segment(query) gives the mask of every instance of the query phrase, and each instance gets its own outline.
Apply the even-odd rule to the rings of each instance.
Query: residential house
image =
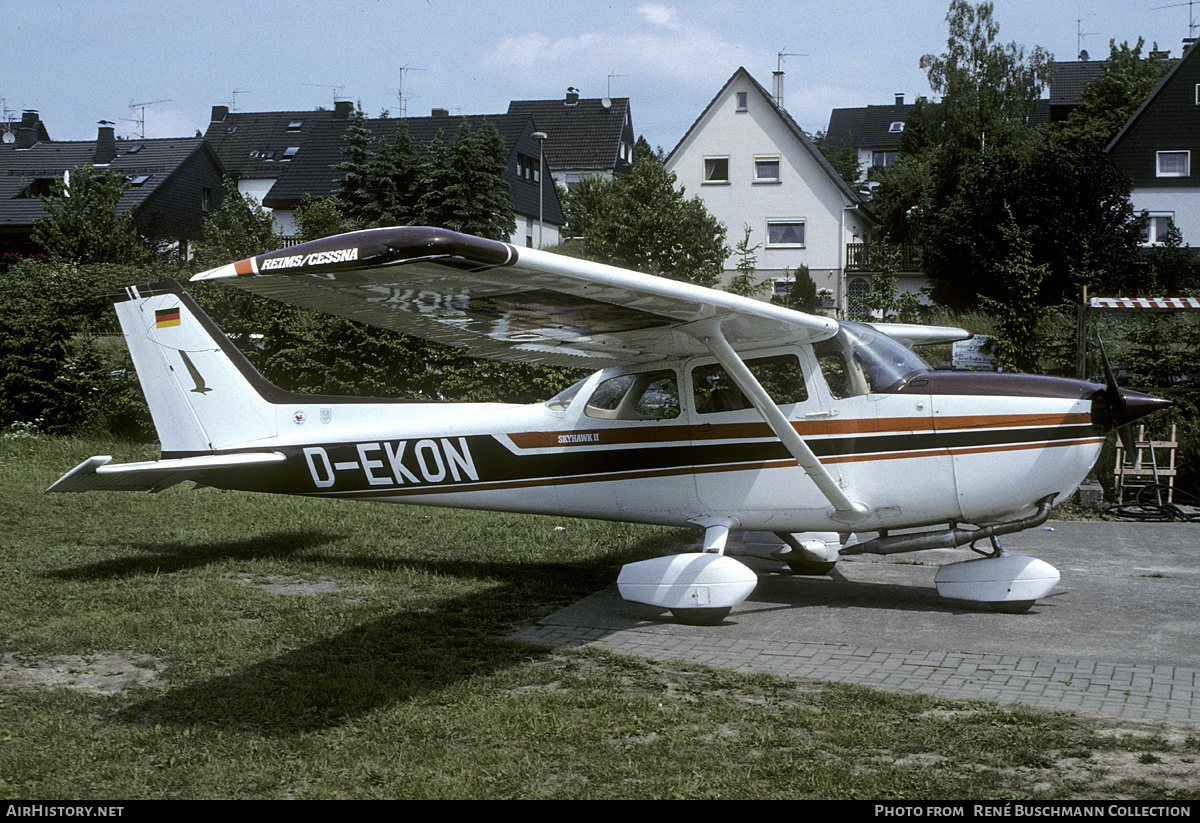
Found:
[[[344,174],[336,167],[345,160],[346,135],[354,113],[349,103],[337,103],[333,111],[232,113],[222,106],[215,106],[209,130],[215,150],[238,181],[239,191],[254,198],[273,213],[278,232],[286,238],[298,234],[294,212],[307,196],[317,200],[334,194]],[[517,218],[517,229],[510,241],[518,245],[556,244],[564,220],[556,191],[549,181],[542,185],[538,144],[531,119],[526,115],[480,115],[465,118],[474,129],[486,122],[496,126],[505,144],[507,180]],[[419,153],[424,152],[432,139],[453,140],[464,118],[452,117],[446,109],[435,109],[430,117],[366,119],[365,125],[377,141],[391,139],[404,121]]]
[[[118,205],[118,215],[132,212],[139,231],[159,243],[174,243],[186,257],[189,244],[202,238],[205,213],[219,206],[224,168],[203,138],[116,139],[113,124],[101,121],[96,141],[43,141],[36,125],[19,131],[17,141],[0,143],[0,255],[10,258],[40,253],[31,240],[32,229],[44,210],[40,197],[53,191],[55,183],[76,167],[93,167],[98,175],[109,171],[124,176],[130,185]]]
[[[531,117],[536,130],[546,135],[543,145],[547,165],[552,169],[556,180],[569,187],[584,177],[599,176],[607,179],[633,163],[635,142],[629,98],[581,98],[575,88],[570,88],[563,99],[511,101],[508,110],[508,115],[519,115]]]
[[[1200,157],[1200,51],[1192,46],[1186,50],[1181,58],[1105,149],[1109,157],[1133,182],[1131,198],[1135,211],[1148,213],[1149,223],[1144,239],[1147,245],[1162,244],[1170,227],[1178,229],[1185,245],[1200,246],[1200,170],[1192,163]]]
[[[678,185],[702,198],[709,212],[725,224],[731,248],[744,238],[744,226],[750,229],[750,246],[757,245],[757,276],[785,283],[796,269],[805,265],[818,288],[828,290],[839,309],[845,310],[847,297],[846,260],[848,243],[868,241],[877,222],[865,207],[858,194],[845,183],[774,96],[768,93],[744,68],[738,68],[667,157],[666,169],[676,175]],[[723,282],[728,283],[736,273],[737,253],[726,259]]]
[[[825,137],[826,144],[834,153],[848,145],[856,152],[861,172],[860,183],[869,180],[872,169],[884,167],[898,160],[904,126],[913,104],[905,102],[904,94],[896,94],[894,103],[890,105],[870,105],[865,107],[833,109]]]

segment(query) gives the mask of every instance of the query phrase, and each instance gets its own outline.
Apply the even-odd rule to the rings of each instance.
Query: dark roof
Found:
[[[538,186],[520,179],[517,173],[517,153],[536,159],[538,155],[538,143],[532,138],[533,124],[526,115],[477,115],[464,117],[438,116],[406,118],[369,119],[364,122],[376,141],[393,139],[402,121],[406,124],[419,156],[427,154],[429,143],[441,133],[444,140],[451,141],[465,119],[474,130],[489,122],[498,129],[506,150],[506,175],[516,213],[535,217],[539,212]],[[273,169],[279,177],[262,203],[269,208],[287,209],[296,207],[306,195],[317,198],[333,195],[345,173],[335,168],[345,160],[347,121],[326,120],[314,124],[294,156],[287,160],[276,161]],[[550,186],[543,205],[546,222],[560,224],[565,222],[556,196]]]
[[[1184,178],[1159,178],[1156,172],[1156,151],[1191,151],[1193,157],[1200,157],[1200,127],[1195,122],[1196,90],[1200,85],[1200,49],[1189,47],[1104,150],[1113,162],[1138,186],[1163,187],[1195,187],[1199,178],[1195,175]]]
[[[700,115],[668,155],[666,162],[669,164],[671,158],[687,140],[708,112],[724,95],[727,89],[740,77],[744,77],[777,114],[788,128],[797,141],[807,152],[821,170],[852,204],[864,204],[859,195],[847,185],[830,163],[815,146],[809,136],[794,120],[786,110],[779,106],[772,95],[754,79],[744,67],[739,67],[702,111]]]
[[[340,102],[333,111],[321,109],[301,111],[255,112],[229,112],[225,106],[214,106],[211,121],[205,136],[228,172],[233,177],[258,179],[279,177],[284,171],[280,161],[287,149],[304,146],[314,133],[324,126],[344,130],[349,125],[352,108],[348,102]]]
[[[597,98],[581,98],[569,105],[566,99],[511,101],[507,114],[532,117],[536,130],[546,133],[545,150],[547,161],[552,168],[565,170],[614,171],[624,163],[619,150],[623,140],[632,151],[634,139],[628,98],[612,98],[606,107],[604,100]]]
[[[914,104],[894,104],[890,105],[870,105],[866,107],[833,109],[825,137],[827,144],[835,149],[844,145],[848,138],[853,148],[872,148],[876,149],[899,148],[903,132],[891,130],[893,123],[904,123]]]
[[[1058,61],[1054,63],[1055,71],[1053,79],[1049,87],[1049,104],[1053,106],[1074,104],[1082,89],[1102,74],[1108,61],[1098,60],[1096,61]]]
[[[18,149],[12,144],[0,143],[0,228],[12,229],[32,226],[43,212],[41,200],[26,193],[36,180],[61,179],[64,172],[78,167],[95,166],[97,176],[108,170],[136,182],[128,188],[118,205],[118,214],[141,208],[198,152],[207,152],[212,163],[219,169],[220,164],[205,145],[204,138],[183,138],[116,140],[116,157],[107,164],[97,165],[92,161],[97,149],[97,141],[40,142],[27,149]]]

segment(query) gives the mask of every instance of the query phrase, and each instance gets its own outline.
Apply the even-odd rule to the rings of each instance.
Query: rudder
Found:
[[[175,280],[165,278],[158,282],[129,287],[111,296],[159,437],[164,456],[203,453],[257,441],[277,435],[276,409],[262,394],[263,378]]]

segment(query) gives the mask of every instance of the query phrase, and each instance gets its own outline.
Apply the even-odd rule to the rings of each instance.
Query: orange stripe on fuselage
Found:
[[[569,445],[588,446],[645,443],[675,443],[700,441],[774,438],[773,432],[765,422],[710,424],[702,422],[694,425],[653,425],[540,432],[521,432],[508,435],[519,449],[541,449]],[[929,417],[904,417],[876,419],[806,421],[792,422],[793,428],[803,437],[838,436],[857,434],[873,434],[977,430],[1047,426],[1087,425],[1092,421],[1089,413],[1072,413],[1068,414],[1048,414]],[[597,440],[575,441],[560,441],[561,436],[597,434]]]

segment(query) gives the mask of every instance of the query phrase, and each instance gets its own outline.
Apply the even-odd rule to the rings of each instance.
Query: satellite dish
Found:
[[[602,104],[603,108],[607,109],[611,108],[612,102],[610,98],[606,97],[602,99]]]

